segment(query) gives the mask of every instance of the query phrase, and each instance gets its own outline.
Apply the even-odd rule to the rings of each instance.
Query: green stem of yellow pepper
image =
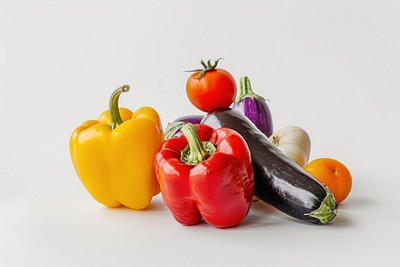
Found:
[[[112,94],[110,98],[109,104],[109,108],[111,123],[109,126],[111,130],[113,130],[123,123],[119,110],[118,102],[120,94],[123,93],[128,92],[130,89],[129,85],[123,85],[115,90]]]

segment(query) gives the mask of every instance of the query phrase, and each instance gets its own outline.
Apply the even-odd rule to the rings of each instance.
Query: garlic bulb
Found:
[[[297,126],[288,126],[278,130],[269,137],[271,142],[289,158],[296,162],[300,166],[303,168],[307,163],[309,159],[310,154],[311,144],[309,136],[305,130]]]

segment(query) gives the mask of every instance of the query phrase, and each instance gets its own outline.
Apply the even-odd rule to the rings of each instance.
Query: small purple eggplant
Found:
[[[183,116],[178,118],[172,122],[167,125],[164,135],[164,139],[168,139],[172,137],[178,137],[182,134],[180,130],[182,126],[186,123],[199,124],[203,118],[205,116],[201,115],[186,115],[188,116]]]
[[[262,132],[268,137],[273,134],[273,125],[271,113],[269,108],[264,98],[254,93],[251,87],[249,78],[246,76],[240,78],[240,94],[235,102],[232,107],[233,108],[239,111],[252,121],[258,129]]]

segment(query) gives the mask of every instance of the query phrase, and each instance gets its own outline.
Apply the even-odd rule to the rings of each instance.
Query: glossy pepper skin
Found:
[[[163,140],[163,134],[160,119],[156,111],[150,107],[142,107],[133,112],[125,108],[118,108],[118,99],[120,94],[129,90],[129,86],[123,86],[114,91],[110,100],[110,110],[103,112],[97,120],[87,120],[74,130],[70,138],[70,154],[75,169],[83,184],[95,200],[108,207],[116,207],[121,205],[138,210],[145,209],[150,203],[153,196],[159,193],[159,186],[154,169],[154,156]]]
[[[165,140],[155,158],[155,164],[158,180],[160,184],[163,200],[176,220],[184,225],[193,225],[204,219],[208,224],[221,228],[236,226],[244,219],[250,209],[254,188],[254,178],[250,152],[244,139],[236,132],[227,128],[214,129],[209,126],[201,124],[195,126],[186,123],[182,128],[183,135]]]

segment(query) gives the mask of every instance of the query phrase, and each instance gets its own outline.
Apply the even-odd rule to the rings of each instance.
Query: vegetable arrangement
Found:
[[[130,90],[127,84],[114,91],[110,97],[109,110],[102,113],[98,119],[86,121],[74,130],[70,138],[70,153],[75,170],[83,184],[95,200],[108,207],[124,206],[138,210],[145,209],[150,204],[152,197],[161,192],[162,199],[176,221],[184,225],[193,225],[203,220],[213,226],[220,228],[234,227],[242,222],[250,210],[253,197],[265,202],[286,214],[301,221],[317,224],[327,224],[336,217],[339,204],[348,197],[352,186],[352,178],[348,169],[339,161],[328,158],[320,158],[309,162],[311,147],[310,137],[304,129],[293,125],[282,128],[274,132],[272,115],[265,98],[255,93],[247,76],[240,77],[240,95],[236,98],[236,82],[228,71],[218,68],[219,59],[213,63],[201,61],[202,69],[193,70],[186,83],[186,93],[190,102],[205,114],[199,115],[183,115],[167,125],[164,135],[159,116],[152,107],[143,107],[134,112],[118,106],[119,95]]]
[[[316,180],[305,172],[302,168],[292,161],[287,158],[279,149],[275,147],[263,133],[257,129],[254,124],[243,115],[237,111],[232,109],[219,109],[213,111],[206,115],[202,122],[216,128],[223,127],[228,127],[236,131],[244,137],[250,149],[253,163],[255,188],[254,195],[259,199],[298,219],[314,223],[327,223],[333,219],[336,215],[337,205],[331,193],[321,184]]]

